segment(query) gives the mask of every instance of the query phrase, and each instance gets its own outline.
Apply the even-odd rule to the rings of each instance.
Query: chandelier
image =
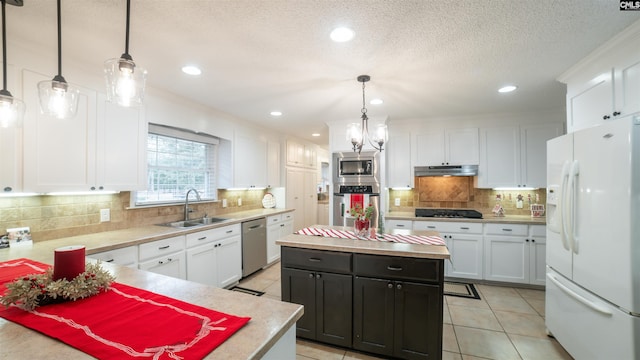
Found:
[[[388,137],[386,124],[377,124],[370,134],[368,127],[368,121],[367,110],[365,104],[365,83],[370,80],[370,75],[361,75],[357,77],[357,81],[362,83],[362,96],[361,123],[350,123],[347,129],[347,141],[350,141],[353,147],[353,151],[360,153],[366,141],[375,149],[381,152],[383,150],[383,146],[387,141]]]

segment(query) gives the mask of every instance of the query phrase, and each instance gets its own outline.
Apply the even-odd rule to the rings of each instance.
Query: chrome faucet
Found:
[[[193,211],[189,207],[189,195],[192,191],[195,192],[196,197],[198,201],[202,201],[200,195],[196,189],[195,188],[191,188],[187,191],[185,199],[184,216],[184,221],[188,221],[189,219],[189,213]]]

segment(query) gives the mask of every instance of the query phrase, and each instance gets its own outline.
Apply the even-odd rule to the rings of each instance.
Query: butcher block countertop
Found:
[[[114,274],[117,282],[147,290],[190,303],[234,315],[251,317],[251,321],[209,354],[205,359],[260,359],[273,347],[303,314],[303,306],[218,288],[144,271],[102,262],[103,267]],[[242,215],[237,215],[229,222],[183,230],[159,226],[151,226],[41,242],[36,242],[32,245],[15,246],[8,249],[0,249],[0,262],[20,258],[26,258],[53,265],[54,249],[62,246],[82,244],[87,245],[87,253],[107,250],[137,244],[162,238],[237,223],[246,219],[285,212],[284,208],[271,210],[258,210]],[[37,332],[0,318],[0,359],[91,359],[92,357],[59,341]],[[233,217],[225,214],[224,217]]]
[[[380,241],[346,239],[340,238],[332,238],[317,236],[292,234],[276,241],[276,244],[283,246],[311,249],[381,255],[406,257],[440,259],[449,259],[450,255],[447,246],[397,243]],[[390,232],[392,234],[407,234],[431,236],[439,236],[439,233],[434,231],[416,231],[400,229],[395,229]],[[342,230],[353,230],[350,228],[335,226],[315,225],[316,228],[326,228]]]
[[[429,217],[416,217],[414,212],[389,212],[384,215],[385,220],[400,220],[421,221],[454,222],[467,222],[490,223],[526,224],[531,225],[546,225],[546,217],[539,217],[535,218],[527,215],[507,215],[503,217],[498,217],[491,214],[483,214],[483,219],[455,218]]]

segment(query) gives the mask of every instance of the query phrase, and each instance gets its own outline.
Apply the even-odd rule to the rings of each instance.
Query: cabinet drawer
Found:
[[[235,225],[225,226],[224,227],[216,228],[186,235],[186,247],[188,248],[218,240],[232,236],[241,234],[241,227],[240,223]]]
[[[528,236],[528,225],[520,224],[505,224],[489,223],[485,225],[485,234],[500,235],[524,236]]]
[[[544,225],[530,225],[530,234],[531,236],[540,237],[546,237],[546,226]]]
[[[439,282],[443,275],[443,260],[415,258],[384,256],[361,254],[354,254],[354,274],[363,276],[384,278],[399,279],[427,282]]]
[[[293,212],[286,212],[288,213],[281,214],[281,219],[282,221],[293,220],[294,215]]]
[[[437,231],[443,233],[461,233],[478,234],[482,234],[483,225],[482,223],[460,222],[443,222],[421,221],[414,221],[414,230],[426,230]]]
[[[282,221],[282,214],[277,214],[279,215],[274,215],[268,216],[266,220],[267,224],[267,225],[276,224]]]
[[[176,236],[139,245],[139,260],[144,261],[156,257],[161,256],[179,251],[185,249],[185,236]]]
[[[282,266],[286,267],[313,270],[324,271],[338,273],[350,273],[352,269],[351,265],[352,261],[352,254],[346,253],[318,250],[312,250],[286,247],[282,247]]]
[[[138,248],[135,246],[130,246],[128,247],[122,248],[93,254],[89,255],[90,258],[99,260],[105,262],[122,265],[129,265],[136,264],[138,260]]]
[[[411,220],[397,220],[391,219],[385,221],[385,227],[388,229],[405,229],[409,230],[412,229],[413,223]]]

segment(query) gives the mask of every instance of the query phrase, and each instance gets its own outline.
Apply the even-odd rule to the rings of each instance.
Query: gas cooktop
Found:
[[[482,213],[474,210],[462,209],[415,209],[415,217],[424,217],[447,218],[463,218],[482,219]]]

